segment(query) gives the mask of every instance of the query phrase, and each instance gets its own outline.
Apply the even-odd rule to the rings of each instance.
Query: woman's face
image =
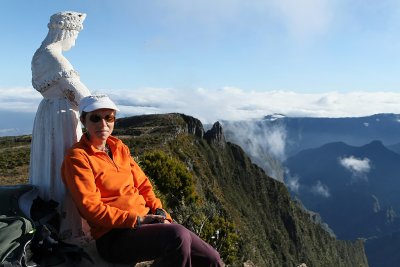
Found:
[[[100,145],[104,144],[108,137],[111,135],[114,128],[115,118],[115,110],[109,109],[99,109],[94,111],[87,113],[85,117],[82,121],[90,137],[90,142],[94,145]]]

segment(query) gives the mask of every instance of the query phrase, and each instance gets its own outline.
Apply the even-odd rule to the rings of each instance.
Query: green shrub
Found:
[[[238,263],[240,256],[240,248],[242,244],[242,241],[238,233],[236,225],[221,215],[215,203],[203,200],[202,203],[198,202],[188,205],[181,205],[173,209],[173,216],[176,221],[182,224],[217,249],[223,260],[226,264]]]
[[[220,216],[215,216],[217,217],[212,218],[209,222],[204,225],[203,230],[200,236],[218,250],[221,256],[224,260],[226,264],[230,264],[238,260],[239,248],[240,239],[235,226],[233,223],[228,221],[224,218]]]
[[[233,223],[229,221],[223,216],[215,203],[199,198],[195,191],[195,186],[192,175],[181,161],[168,155],[165,152],[159,151],[146,152],[140,159],[135,159],[154,184],[154,189],[158,197],[167,202],[173,217],[177,222],[183,225],[195,233],[218,250],[223,260],[227,265],[238,261],[239,257],[239,249],[241,241],[237,233],[237,229]]]
[[[155,151],[153,152],[147,152],[141,159],[141,166],[146,174],[153,180],[157,188],[160,192],[168,197],[168,205],[171,207],[178,205],[182,202],[189,204],[194,202],[199,198],[195,192],[195,187],[191,173],[186,168],[184,164],[178,160],[167,155],[161,151]]]

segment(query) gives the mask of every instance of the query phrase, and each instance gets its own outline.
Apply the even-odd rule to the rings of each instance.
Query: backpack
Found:
[[[93,261],[87,253],[80,247],[76,245],[63,242],[59,237],[58,233],[60,222],[60,216],[57,210],[58,203],[53,200],[45,201],[38,196],[38,191],[37,187],[27,184],[14,186],[0,186],[0,267],[17,266],[30,267],[39,266],[54,266],[60,264],[65,263],[69,266],[77,266],[81,261],[84,258],[93,263]]]
[[[28,263],[27,257],[29,257],[29,253],[26,248],[34,236],[35,231],[34,224],[24,213],[19,206],[19,198],[25,193],[35,189],[32,185],[19,185],[15,186],[0,186],[0,266],[37,266],[33,263]]]
[[[27,253],[26,251],[26,247],[29,243],[33,237],[34,233],[34,229],[31,222],[27,219],[23,217],[19,216],[12,216],[0,215],[0,262],[3,266],[7,261],[15,266],[27,266],[26,257]],[[29,266],[36,266],[34,264]]]
[[[51,266],[56,266],[60,264],[65,264],[62,266],[78,266],[83,258],[94,264],[92,259],[84,250],[84,249],[77,245],[64,242],[59,236],[60,216],[57,210],[58,203],[53,200],[45,201],[39,197],[36,197],[32,202],[30,210],[31,219],[34,221],[36,229],[35,234],[30,245],[30,249],[33,254],[32,256],[32,260],[44,267]]]

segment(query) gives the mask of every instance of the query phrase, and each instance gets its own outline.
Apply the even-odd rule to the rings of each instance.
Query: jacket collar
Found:
[[[81,138],[79,142],[87,149],[91,152],[93,153],[97,153],[102,152],[99,150],[91,144],[88,138],[86,133],[84,133]],[[115,149],[121,142],[121,140],[111,135],[110,135],[107,140],[106,143],[108,144],[112,151],[115,151]]]

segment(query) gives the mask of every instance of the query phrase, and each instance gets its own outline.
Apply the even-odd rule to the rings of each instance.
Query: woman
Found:
[[[45,39],[35,53],[32,60],[32,86],[44,96],[38,108],[33,127],[30,161],[29,177],[30,183],[38,187],[40,196],[46,200],[53,199],[59,203],[59,210],[63,216],[61,223],[61,235],[65,238],[81,235],[82,229],[81,219],[72,202],[65,194],[65,189],[61,179],[60,168],[67,149],[77,142],[82,134],[81,128],[79,124],[78,107],[80,99],[90,94],[89,90],[80,80],[79,76],[70,63],[62,54],[73,46],[80,30],[84,29],[83,24],[86,14],[74,12],[62,12],[52,15],[48,24],[49,31]]]
[[[223,266],[217,251],[183,226],[172,222],[170,215],[163,209],[161,202],[155,195],[149,180],[130,155],[129,148],[118,139],[112,136],[117,108],[115,104],[105,95],[95,95],[83,98],[80,104],[81,121],[87,132],[72,148],[66,156],[62,166],[62,178],[81,214],[89,223],[92,235],[96,241],[97,250],[104,259],[116,263],[135,263],[140,261],[156,259],[160,266]]]

